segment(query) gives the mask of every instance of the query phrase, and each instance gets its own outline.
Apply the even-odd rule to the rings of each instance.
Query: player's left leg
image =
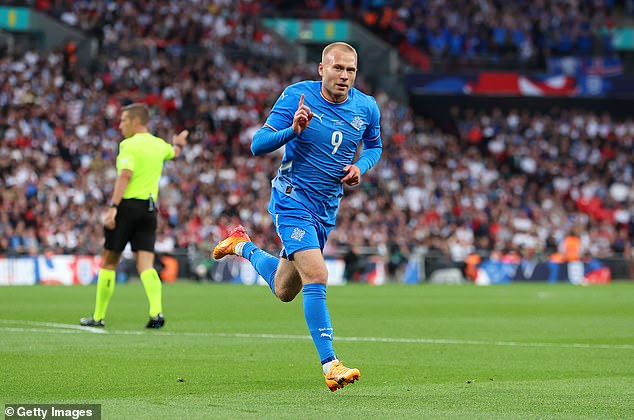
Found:
[[[326,383],[330,390],[334,391],[358,380],[360,376],[359,370],[347,368],[340,363],[335,354],[333,344],[334,333],[326,301],[326,285],[328,273],[321,249],[306,249],[293,253],[293,262],[303,281],[303,294],[304,314],[307,325],[321,361]]]

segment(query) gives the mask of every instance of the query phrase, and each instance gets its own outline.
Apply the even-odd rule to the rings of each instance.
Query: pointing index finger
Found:
[[[298,106],[298,110],[300,107],[301,109],[304,104],[304,94],[301,94]]]

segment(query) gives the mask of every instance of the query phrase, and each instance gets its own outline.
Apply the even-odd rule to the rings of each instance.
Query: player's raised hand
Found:
[[[302,94],[299,101],[298,107],[294,115],[292,126],[293,131],[297,134],[300,134],[303,130],[307,128],[308,124],[309,124],[313,114],[308,106],[304,104],[304,94]]]
[[[342,178],[341,182],[346,184],[350,186],[355,186],[360,183],[361,175],[359,167],[353,164],[344,166],[343,171],[347,174]]]

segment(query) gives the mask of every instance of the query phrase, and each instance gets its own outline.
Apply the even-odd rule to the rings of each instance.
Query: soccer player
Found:
[[[157,211],[155,201],[158,195],[158,186],[163,167],[164,161],[177,158],[185,145],[188,134],[187,129],[174,136],[172,145],[148,132],[149,110],[145,104],[135,103],[122,108],[119,127],[124,138],[120,144],[116,165],[118,174],[109,206],[104,218],[104,232],[105,240],[102,266],[99,272],[94,316],[80,319],[80,326],[105,327],[104,320],[109,302],[115,286],[116,269],[123,250],[129,241],[137,261],[137,268],[148,298],[150,319],[146,328],[161,328],[165,322],[162,310],[162,286],[157,272],[153,267],[157,220]]]
[[[273,179],[269,209],[283,246],[279,259],[259,249],[250,239],[244,227],[238,226],[214,248],[213,256],[217,259],[234,254],[248,259],[259,274],[266,280],[275,296],[285,303],[291,301],[302,290],[305,320],[320,358],[327,386],[332,392],[360,378],[360,371],[355,368],[347,368],[338,360],[333,348],[333,331],[326,303],[327,267],[322,253],[329,233],[335,226],[336,216],[343,193],[343,184],[354,186],[360,183],[361,176],[376,164],[382,154],[382,143],[380,137],[380,113],[375,99],[352,87],[357,74],[357,53],[353,47],[343,42],[335,42],[324,47],[318,71],[322,81],[303,81],[287,87],[275,103],[265,124],[253,137],[251,149],[255,156],[272,152],[285,144],[285,151],[277,176]],[[358,146],[362,141],[363,149],[357,161],[353,162]]]

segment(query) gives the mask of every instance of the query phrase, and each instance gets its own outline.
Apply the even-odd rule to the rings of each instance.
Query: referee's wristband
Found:
[[[118,204],[114,203],[115,202],[110,202],[109,205],[109,207],[114,208],[118,208]]]

